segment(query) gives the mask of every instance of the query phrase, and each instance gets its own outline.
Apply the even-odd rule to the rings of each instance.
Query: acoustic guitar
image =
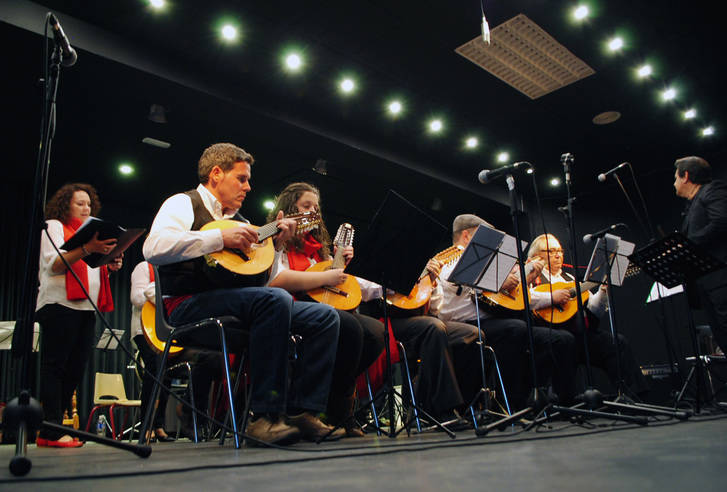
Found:
[[[155,329],[155,319],[156,311],[155,304],[150,301],[146,301],[141,310],[141,319],[142,331],[145,338],[150,347],[157,353],[162,354],[166,346],[166,342],[161,341],[157,336]],[[169,351],[169,357],[176,355],[185,348],[178,346],[172,346]]]
[[[361,289],[355,276],[348,275],[344,282],[335,286],[325,286],[307,291],[308,296],[318,302],[327,304],[337,309],[346,311],[354,309],[359,305],[362,299]],[[345,260],[343,256],[343,250],[353,242],[354,230],[353,226],[347,222],[340,225],[335,237],[334,242],[337,248],[333,259],[318,262],[307,269],[308,272],[320,272],[345,267]]]
[[[568,290],[571,298],[567,303],[562,306],[550,306],[533,311],[538,317],[549,323],[556,324],[567,322],[577,313],[578,307],[576,296],[575,281],[569,282],[558,282],[550,284],[542,284],[535,287],[534,291],[549,293],[557,290],[564,289]],[[599,283],[589,282],[581,282],[581,295],[582,303],[585,303],[590,296],[590,289],[600,285]],[[629,264],[626,271],[624,278],[628,278],[640,273],[640,269],[635,264]]]
[[[275,221],[259,227],[253,226],[239,221],[229,220],[217,220],[206,224],[201,229],[202,231],[217,229],[222,230],[246,225],[255,229],[258,236],[257,242],[251,246],[250,251],[243,251],[238,249],[226,248],[220,251],[205,255],[206,264],[212,268],[221,267],[230,272],[240,275],[255,275],[266,271],[271,267],[275,256],[275,252],[272,237],[280,232]],[[307,232],[316,227],[320,222],[320,216],[315,211],[293,214],[285,217],[295,219],[297,223],[295,234],[301,234]]]
[[[386,298],[388,303],[398,308],[406,310],[415,310],[424,307],[430,299],[434,287],[429,276],[429,272],[425,269],[420,276],[408,295],[397,293],[388,294]],[[458,260],[465,249],[456,246],[452,246],[436,254],[433,258],[445,265],[450,264]]]

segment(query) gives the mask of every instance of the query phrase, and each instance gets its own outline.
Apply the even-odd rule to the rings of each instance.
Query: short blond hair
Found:
[[[554,235],[550,234],[542,234],[536,237],[531,243],[528,252],[528,259],[533,257],[542,251],[545,251],[549,249],[549,245],[554,241],[559,242],[559,241]]]

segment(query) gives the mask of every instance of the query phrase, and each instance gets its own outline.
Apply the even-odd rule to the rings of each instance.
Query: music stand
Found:
[[[696,281],[703,276],[723,268],[727,265],[709,254],[680,233],[673,233],[641,248],[629,256],[630,260],[656,281],[670,288],[684,284],[689,307],[688,314],[689,330],[695,356],[696,372],[696,413],[700,413],[700,397],[702,382],[703,363],[698,345],[696,327],[694,321],[692,310],[698,308],[698,296],[696,286]],[[683,394],[683,391],[675,403],[675,408]]]
[[[517,260],[515,248],[515,238],[499,230],[483,225],[479,225],[451,273],[446,280],[454,284],[467,286],[476,289],[498,293]],[[484,414],[489,414],[489,397],[490,392],[486,387],[486,378],[484,360],[484,343],[482,339],[482,334],[478,295],[474,295],[478,334],[478,343],[480,350],[481,374],[481,387],[472,399],[468,407],[472,413],[474,430],[478,429],[477,417],[474,410],[475,405],[482,399],[484,403]],[[510,410],[506,394],[504,394],[508,415]]]
[[[429,256],[427,248],[412,248],[411,244],[440,244],[447,240],[448,229],[394,191],[390,189],[374,215],[369,227],[357,249],[360,253],[356,255],[346,269],[346,273],[379,283],[383,288],[384,297],[388,289],[400,292],[408,292],[411,288],[412,279],[417,278],[421,272],[421,265],[427,263]],[[391,357],[389,341],[387,302],[383,302],[384,330],[384,343],[386,358],[386,383],[378,393],[386,389],[388,394],[390,430],[387,435],[392,438],[396,437],[394,413],[394,391],[391,370]],[[454,434],[419,407],[414,407],[454,438]]]

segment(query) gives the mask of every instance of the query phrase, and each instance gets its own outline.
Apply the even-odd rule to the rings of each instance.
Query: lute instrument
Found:
[[[360,286],[355,276],[349,274],[344,282],[335,286],[323,286],[318,288],[312,289],[307,292],[308,296],[318,302],[326,304],[340,310],[351,310],[356,308],[361,303],[362,297]],[[348,223],[344,223],[340,225],[333,242],[337,248],[333,260],[328,260],[320,261],[309,267],[306,271],[311,272],[321,272],[333,269],[345,268],[345,260],[343,256],[343,250],[353,243],[354,229],[352,225]]]

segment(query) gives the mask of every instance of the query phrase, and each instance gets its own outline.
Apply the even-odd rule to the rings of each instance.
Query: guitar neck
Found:
[[[258,239],[258,243],[262,242],[266,239],[275,235],[281,231],[277,226],[277,222],[272,222],[262,226],[257,229]]]
[[[329,269],[337,269],[346,267],[345,260],[343,256],[343,249],[344,249],[341,245],[337,245],[337,250],[335,254]]]
[[[601,284],[594,282],[587,282],[589,281],[580,283],[581,291],[589,290]],[[571,289],[570,290],[571,297],[575,297],[576,293],[576,291],[575,287]]]

